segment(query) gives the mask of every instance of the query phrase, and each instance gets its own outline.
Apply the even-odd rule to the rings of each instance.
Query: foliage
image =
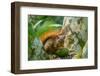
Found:
[[[28,18],[28,59],[31,60],[41,60],[42,58],[42,60],[48,58],[46,57],[45,56],[47,55],[44,56],[45,53],[44,48],[43,50],[43,45],[41,45],[43,44],[39,45],[38,44],[40,44],[40,43],[39,39],[42,34],[50,30],[56,30],[58,27],[58,29],[61,28],[61,24],[63,23],[63,17],[62,16],[58,17],[52,16],[37,16],[29,15]],[[35,46],[39,48],[32,48],[33,46],[35,47]],[[39,46],[36,46],[36,42],[37,44],[37,45]],[[43,56],[45,57],[43,59]],[[42,52],[41,54],[39,53]],[[40,55],[44,55],[42,56]]]

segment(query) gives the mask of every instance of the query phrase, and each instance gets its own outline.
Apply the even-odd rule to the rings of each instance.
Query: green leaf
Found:
[[[61,48],[56,51],[56,55],[58,55],[60,57],[67,57],[69,53],[69,50],[66,48]]]
[[[46,32],[50,30],[58,30],[56,29],[61,27],[61,25],[60,24],[56,24],[52,21],[45,21],[44,24],[37,28],[38,31],[36,33],[37,36],[39,37]]]

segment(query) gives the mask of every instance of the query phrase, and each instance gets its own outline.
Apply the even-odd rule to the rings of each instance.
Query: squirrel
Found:
[[[64,47],[64,40],[65,36],[63,35],[59,35],[53,36],[53,35],[47,39],[44,44],[44,49],[49,53],[55,53],[58,49],[59,48]]]
[[[64,40],[66,36],[65,30],[68,30],[68,28],[67,27],[63,29],[61,29],[57,31],[49,31],[45,33],[44,34],[43,36],[42,35],[40,39],[42,42],[44,46],[44,48],[47,53],[55,53],[59,48],[63,48],[64,47]],[[67,28],[67,29],[66,29]]]
[[[40,39],[42,42],[44,46],[45,51],[48,53],[55,53],[59,48],[63,48],[64,46],[64,41],[67,33],[69,32],[70,28],[69,26],[71,26],[67,23],[69,23],[67,18],[65,16],[64,21],[62,28],[56,31],[49,31],[44,33],[40,38]]]

